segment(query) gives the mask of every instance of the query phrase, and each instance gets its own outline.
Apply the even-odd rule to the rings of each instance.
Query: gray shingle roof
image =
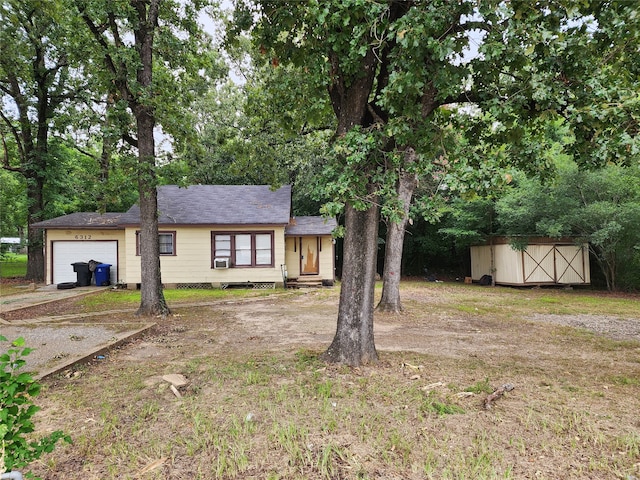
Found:
[[[329,219],[317,216],[300,216],[292,219],[290,224],[286,227],[285,232],[286,235],[296,236],[315,235],[330,235],[337,224],[336,219]]]
[[[49,229],[58,228],[118,228],[121,217],[125,214],[121,213],[105,213],[103,214],[87,212],[78,212],[31,224],[31,226],[37,228],[45,228]]]
[[[291,207],[291,187],[287,185],[273,192],[269,186],[241,185],[195,185],[187,187],[179,187],[175,185],[158,186],[159,225],[250,225],[254,224],[273,225],[285,225],[289,223]],[[140,210],[138,205],[134,205],[121,219],[121,224],[139,224]]]
[[[186,187],[171,185],[158,187],[159,225],[287,225],[290,219],[291,203],[291,187],[286,185],[273,192],[269,186],[237,185],[197,185]],[[107,213],[103,214],[83,212],[74,213],[32,224],[37,228],[121,228],[125,225],[140,225],[140,210],[138,205],[134,205],[125,213]]]

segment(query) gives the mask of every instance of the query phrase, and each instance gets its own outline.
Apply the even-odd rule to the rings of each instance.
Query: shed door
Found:
[[[524,283],[555,283],[555,249],[554,245],[548,245],[529,245],[523,253],[523,263]]]
[[[319,237],[300,237],[300,271],[302,275],[317,275],[319,272]]]
[[[568,246],[556,246],[556,253],[557,283],[564,284],[585,284],[590,282],[588,275],[588,255],[584,255],[586,251],[584,246],[566,245]],[[587,262],[584,261],[586,256]]]
[[[525,283],[583,284],[589,283],[588,272],[588,263],[585,267],[584,251],[582,246],[568,245],[529,245],[523,254],[524,279]]]
[[[51,260],[52,270],[52,282],[55,284],[66,282],[72,282],[77,280],[77,275],[73,269],[72,264],[76,262],[88,262],[92,260],[112,265],[110,269],[110,282],[113,284],[117,282],[117,252],[118,248],[117,241],[52,241],[52,256]]]

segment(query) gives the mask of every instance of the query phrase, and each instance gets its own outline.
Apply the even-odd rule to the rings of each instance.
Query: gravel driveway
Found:
[[[108,349],[113,348],[146,332],[153,327],[155,323],[115,323],[111,324],[102,322],[98,324],[72,323],[73,318],[77,318],[82,315],[44,316],[25,320],[9,321],[3,318],[11,318],[11,312],[46,305],[100,292],[105,288],[97,287],[84,287],[59,291],[54,284],[34,290],[25,289],[24,293],[6,296],[0,299],[0,334],[10,341],[20,337],[24,338],[26,346],[34,349],[25,359],[27,363],[27,369],[35,374],[38,379],[65,369],[76,362],[101,361]]]

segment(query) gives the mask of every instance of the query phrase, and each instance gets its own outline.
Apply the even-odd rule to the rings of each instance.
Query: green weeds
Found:
[[[52,452],[60,439],[71,444],[71,438],[59,430],[35,440],[29,435],[36,430],[32,417],[41,409],[35,403],[34,398],[40,394],[41,384],[35,381],[31,374],[21,371],[26,365],[25,357],[34,350],[25,346],[24,338],[19,338],[12,342],[7,350],[0,353],[0,473],[9,472],[26,467],[46,453]],[[0,344],[7,341],[6,337],[0,335]]]
[[[586,331],[522,320],[532,313],[543,314],[565,309],[580,311],[600,308],[596,303],[578,304],[585,293],[504,289],[475,289],[471,287],[415,284],[418,294],[404,302],[409,326],[434,333],[412,352],[381,351],[378,365],[355,368],[325,364],[319,359],[325,345],[310,345],[295,351],[269,345],[260,351],[254,346],[222,344],[220,350],[186,343],[179,353],[149,340],[151,350],[160,351],[162,361],[109,361],[88,368],[74,380],[55,379],[47,393],[49,420],[74,432],[75,445],[58,448],[46,463],[38,462],[40,477],[65,478],[65,467],[82,458],[87,470],[84,478],[166,478],[177,472],[185,478],[208,479],[264,478],[268,479],[407,478],[462,479],[559,478],[569,471],[574,478],[624,478],[639,475],[640,439],[636,431],[640,395],[638,342],[615,342]],[[184,373],[192,383],[179,399],[157,379],[169,371]],[[215,309],[184,309],[185,343],[196,331],[193,315],[207,316],[205,323],[217,319]],[[491,384],[513,383],[515,388],[485,411],[482,400],[494,390]],[[640,318],[640,308],[624,303],[612,309]],[[166,459],[163,467],[141,476],[137,473],[157,459]],[[384,324],[399,324],[403,319],[384,316]]]

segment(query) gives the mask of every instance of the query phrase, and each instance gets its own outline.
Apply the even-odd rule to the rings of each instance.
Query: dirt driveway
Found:
[[[173,313],[151,331],[107,352],[89,369],[71,366],[46,381],[48,395],[41,397],[44,427],[69,431],[78,444],[57,449],[52,460],[36,465],[42,478],[96,479],[135,478],[223,478],[210,470],[228,449],[207,442],[247,434],[242,446],[249,460],[224,478],[353,478],[354,467],[370,473],[365,478],[413,479],[424,478],[640,478],[638,423],[640,368],[640,311],[636,299],[613,301],[605,295],[423,284],[403,285],[404,314],[375,314],[375,340],[382,360],[377,365],[354,369],[305,363],[328,347],[336,328],[339,289],[280,291],[265,297],[227,299],[188,304],[171,304]],[[48,345],[76,345],[86,333],[102,327],[114,331],[139,324],[132,309],[88,314],[78,302],[68,299],[6,315],[2,335],[8,327],[47,333],[40,341]],[[291,418],[303,434],[299,443],[313,456],[317,445],[337,445],[340,451],[335,464],[344,474],[329,476],[318,471],[319,463],[274,447],[277,432],[290,432]],[[466,390],[490,382],[492,388],[509,383],[516,388],[489,413],[480,404],[487,390]],[[182,399],[169,391],[163,375],[182,374],[191,382]],[[434,473],[461,471],[461,475],[424,476],[424,465],[431,465]],[[35,345],[44,362],[54,362],[40,345]],[[475,475],[480,460],[491,475]],[[440,413],[447,407],[460,407],[460,414]],[[247,411],[260,420],[247,426]],[[337,418],[335,431],[328,428],[330,418]],[[159,451],[171,453],[159,459]],[[206,430],[192,428],[197,423]]]
[[[4,312],[0,333],[11,340],[21,335],[34,350],[28,359],[29,366],[43,376],[68,367],[78,360],[101,360],[108,349],[127,343],[134,343],[136,348],[125,348],[121,353],[125,359],[151,359],[171,362],[182,352],[191,356],[195,353],[205,356],[212,352],[231,351],[244,352],[302,348],[326,349],[335,334],[339,289],[311,289],[255,298],[172,305],[173,315],[155,325],[147,322],[141,323],[132,310],[118,310],[89,314],[78,311],[73,298],[63,293],[58,301],[20,310]],[[515,322],[487,315],[483,311],[452,314],[439,309],[444,292],[414,288],[403,291],[406,304],[419,308],[421,313],[417,315],[411,307],[402,315],[376,313],[375,326],[376,347],[381,351],[410,351],[454,358],[480,356],[495,361],[512,356],[515,350],[520,356],[542,362],[567,355],[560,346],[542,345],[532,340],[538,330],[542,334],[549,324],[593,332],[617,340],[640,341],[640,320],[607,315],[573,314],[532,314]],[[525,323],[529,335],[522,335],[522,319]],[[431,314],[424,315],[425,306],[434,310]],[[591,361],[609,361],[605,357]]]

